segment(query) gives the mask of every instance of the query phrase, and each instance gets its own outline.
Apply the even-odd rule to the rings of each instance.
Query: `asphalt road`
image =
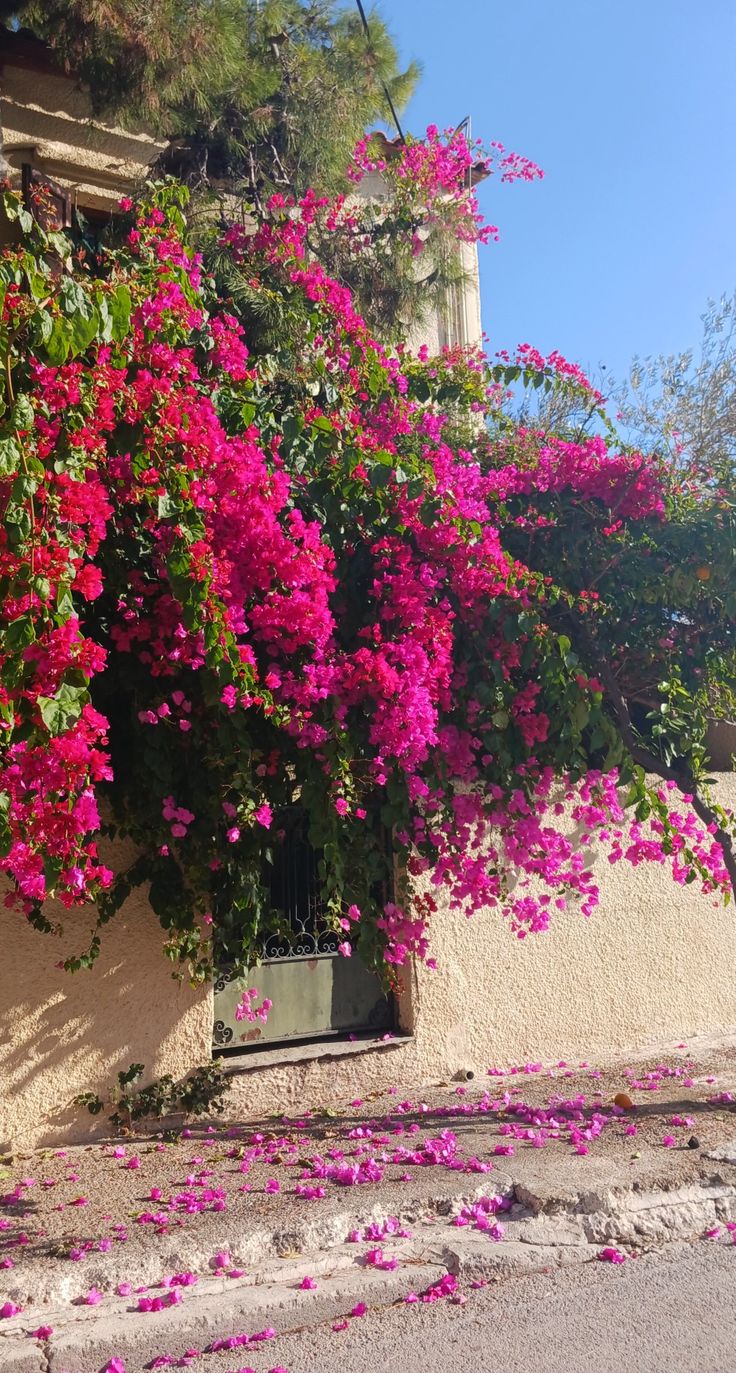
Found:
[[[347,1331],[335,1333],[328,1327],[279,1338],[258,1353],[254,1349],[194,1359],[188,1373],[236,1373],[252,1365],[257,1373],[283,1369],[290,1373],[620,1373],[736,1373],[736,1247],[701,1241],[617,1265],[598,1263],[508,1281],[470,1294],[464,1307],[447,1304],[391,1308],[351,1321]]]

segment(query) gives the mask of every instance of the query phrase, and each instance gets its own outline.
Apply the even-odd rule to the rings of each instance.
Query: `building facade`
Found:
[[[91,218],[114,211],[121,197],[144,178],[151,164],[167,145],[144,131],[132,132],[107,123],[94,116],[90,99],[77,80],[54,65],[43,43],[23,33],[13,34],[3,28],[0,34],[0,171],[20,185],[25,169],[55,184],[66,198],[68,215],[75,207]]]
[[[64,936],[41,936],[18,915],[3,908],[3,956],[0,962],[0,1151],[79,1139],[106,1126],[72,1104],[79,1092],[105,1093],[121,1069],[142,1061],[149,1082],[169,1072],[176,1079],[219,1055],[233,1076],[232,1114],[282,1112],[400,1084],[405,1088],[462,1074],[482,1076],[490,1066],[529,1061],[597,1060],[666,1040],[736,1029],[736,934],[733,913],[693,891],[673,885],[657,866],[598,863],[602,900],[594,916],[560,915],[548,934],[517,941],[498,911],[487,910],[468,920],[441,907],[431,929],[437,971],[408,967],[399,996],[389,1000],[357,959],[342,960],[321,921],[314,855],[296,828],[279,871],[280,901],[289,918],[291,937],[268,947],[253,980],[276,1004],[266,1027],[237,1021],[233,1012],[243,986],[224,969],[215,985],[195,989],[174,980],[162,952],[163,934],[141,887],[103,931],[102,954],[91,970],[71,976],[58,965],[88,945],[90,913],[59,911]],[[0,102],[4,155],[14,178],[47,177],[67,200],[90,214],[108,212],[144,175],[163,146],[144,133],[131,134],[93,119],[87,98],[73,79],[51,69],[40,47],[12,36],[0,68]],[[464,281],[412,345],[430,349],[482,343],[477,249],[464,247]],[[724,771],[719,782],[720,799],[736,808],[735,775]],[[735,737],[721,747],[720,764],[725,770]],[[127,858],[118,848],[108,857],[115,867]]]

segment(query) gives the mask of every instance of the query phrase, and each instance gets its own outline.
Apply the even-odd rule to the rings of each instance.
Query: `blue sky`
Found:
[[[484,325],[494,348],[529,342],[548,352],[555,348],[591,369],[603,362],[619,376],[633,355],[672,351],[697,343],[706,301],[736,288],[736,0],[440,0],[382,0],[380,8],[404,56],[420,60],[424,75],[403,122],[416,133],[432,122],[453,126],[470,113],[474,136],[499,139],[510,149],[528,155],[545,169],[544,181],[504,187],[492,180],[480,188],[481,208],[501,229],[501,242],[481,249]]]

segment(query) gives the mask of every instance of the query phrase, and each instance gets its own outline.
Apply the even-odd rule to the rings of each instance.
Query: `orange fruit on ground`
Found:
[[[711,571],[709,567],[704,565],[699,567],[696,571],[696,576],[699,581],[704,582],[710,580],[711,575]]]
[[[634,1104],[629,1095],[625,1092],[618,1092],[614,1098],[614,1104],[624,1110],[629,1111],[634,1110]]]

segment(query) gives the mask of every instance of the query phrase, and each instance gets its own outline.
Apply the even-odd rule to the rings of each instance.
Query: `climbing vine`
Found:
[[[431,924],[440,894],[458,914],[496,906],[519,936],[545,929],[570,900],[589,915],[598,895],[587,853],[595,841],[615,859],[666,863],[674,879],[726,897],[733,886],[732,819],[709,794],[703,699],[708,680],[734,689],[734,474],[665,463],[619,444],[599,397],[576,367],[523,346],[513,357],[453,349],[436,358],[382,346],[356,311],[349,290],[328,272],[314,246],[334,235],[369,261],[389,224],[419,259],[440,222],[465,244],[494,236],[481,222],[469,172],[481,156],[459,136],[432,131],[379,165],[368,143],[356,151],[355,178],[380,169],[390,192],[384,211],[309,194],[297,203],[274,196],[258,224],[225,228],[219,245],[279,323],[277,344],[253,351],[247,330],[189,242],[182,187],[157,185],[140,204],[125,203],[118,243],[91,255],[38,225],[9,190],[3,206],[17,240],[0,254],[4,377],[0,432],[0,866],[12,883],[7,905],[44,932],[58,928],[58,906],[90,906],[90,947],[66,962],[72,970],[95,959],[104,928],[135,884],[146,883],[173,963],[196,980],[223,958],[245,967],[284,917],[272,907],[268,874],[291,807],[302,808],[319,858],[328,918],[352,951],[390,976],[412,955],[431,962]],[[556,433],[514,419],[513,389],[575,389],[590,424]],[[529,180],[538,170],[497,148],[484,171]],[[120,868],[111,839],[132,838],[136,858]],[[398,888],[388,886],[398,853]]]

